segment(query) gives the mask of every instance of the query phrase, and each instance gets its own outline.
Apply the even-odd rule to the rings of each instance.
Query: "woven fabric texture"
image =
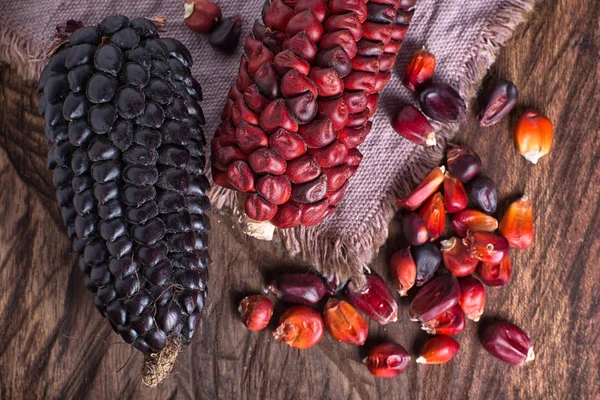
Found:
[[[402,103],[416,103],[416,97],[401,85],[402,72],[415,49],[424,46],[437,57],[436,80],[446,82],[455,87],[467,102],[474,96],[478,85],[504,43],[510,39],[514,30],[533,8],[535,0],[417,0],[416,11],[389,84],[382,93],[379,108],[373,119],[373,128],[367,139],[359,148],[364,155],[364,159],[336,213],[316,227],[302,227],[279,232],[285,244],[292,253],[299,253],[325,275],[335,276],[340,281],[352,278],[360,281],[371,259],[388,236],[388,223],[395,213],[393,200],[404,196],[433,167],[439,163],[446,142],[458,129],[457,125],[433,124],[438,134],[438,145],[432,148],[419,147],[402,138],[391,129],[389,122],[390,115]],[[122,14],[132,17],[167,16],[167,35],[179,39],[189,48],[194,58],[193,74],[202,85],[204,96],[203,107],[207,119],[206,132],[210,139],[220,120],[219,116],[230,86],[236,78],[242,43],[234,55],[225,55],[213,49],[204,37],[187,29],[183,21],[183,1],[119,1],[101,0],[76,2],[56,0],[38,1],[4,1],[0,18],[0,61],[14,65],[25,78],[36,79],[45,62],[44,54],[51,42],[57,24],[70,19],[80,20],[87,24],[96,24],[106,15]],[[240,14],[245,18],[243,36],[247,35],[255,19],[260,17],[263,0],[220,0],[224,15]],[[215,188],[212,194],[213,204],[218,208],[236,208],[235,194],[227,189]]]

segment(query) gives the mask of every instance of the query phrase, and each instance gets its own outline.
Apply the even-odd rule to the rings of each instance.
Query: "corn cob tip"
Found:
[[[142,367],[142,382],[149,387],[154,388],[164,380],[171,372],[181,348],[181,343],[179,340],[169,338],[166,345],[162,351],[158,353],[154,353],[145,355]]]

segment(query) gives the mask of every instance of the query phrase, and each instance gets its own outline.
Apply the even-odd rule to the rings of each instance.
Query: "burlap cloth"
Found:
[[[535,0],[418,0],[414,17],[400,53],[391,82],[383,92],[372,130],[368,138],[359,148],[365,157],[336,213],[317,227],[294,229],[280,232],[286,246],[292,253],[299,253],[325,275],[332,274],[341,280],[351,277],[359,280],[379,247],[383,245],[388,234],[388,224],[395,211],[393,200],[404,196],[441,159],[445,143],[459,127],[454,125],[435,124],[439,144],[434,148],[419,147],[398,136],[390,127],[389,116],[401,101],[416,103],[412,94],[402,87],[400,77],[414,49],[424,46],[437,57],[436,79],[452,84],[467,101],[473,97],[480,82],[503,44],[511,38],[513,31],[533,7]],[[183,22],[183,0],[156,1],[126,0],[63,1],[59,0],[0,0],[0,61],[14,65],[25,78],[36,79],[44,62],[44,54],[50,43],[57,24],[68,19],[82,20],[85,24],[96,24],[106,15],[117,14],[151,17],[161,15],[167,16],[167,35],[180,39],[190,50],[194,58],[193,73],[203,86],[204,98],[203,106],[207,119],[206,134],[212,137],[229,88],[237,74],[241,44],[236,55],[226,56],[214,50],[203,36],[189,31]],[[243,37],[248,33],[255,18],[259,17],[263,0],[220,0],[224,15],[241,14],[245,19]],[[212,192],[213,205],[218,208],[235,207],[235,197],[232,191],[220,188]]]

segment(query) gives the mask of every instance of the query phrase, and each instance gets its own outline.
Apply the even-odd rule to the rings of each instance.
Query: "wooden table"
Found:
[[[233,229],[229,217],[213,213],[210,301],[205,318],[193,342],[179,358],[173,377],[155,391],[140,384],[141,356],[120,340],[96,311],[63,228],[49,173],[45,166],[46,150],[42,119],[36,113],[37,96],[32,83],[22,82],[10,68],[3,68],[0,73],[0,398],[74,398],[331,399],[443,399],[585,399],[600,398],[600,293],[600,56],[600,4],[594,0],[545,0],[501,54],[489,75],[513,80],[521,92],[520,105],[532,105],[544,110],[555,123],[556,133],[552,152],[534,167],[517,154],[512,143],[511,129],[519,112],[491,129],[480,129],[472,118],[457,139],[471,144],[482,156],[487,174],[497,181],[502,199],[526,192],[534,201],[537,239],[532,250],[513,252],[514,277],[507,287],[488,291],[487,317],[503,317],[523,327],[533,339],[537,360],[524,368],[511,367],[489,356],[477,341],[477,325],[471,322],[459,338],[462,349],[453,361],[443,366],[411,365],[407,373],[396,379],[374,379],[360,361],[369,347],[385,339],[397,340],[414,354],[423,342],[424,334],[407,317],[407,301],[400,301],[401,322],[384,328],[370,321],[371,337],[364,350],[341,345],[326,336],[317,347],[307,351],[294,350],[274,341],[269,330],[253,334],[242,327],[235,309],[238,301],[246,293],[259,291],[264,278],[277,268],[291,263],[279,245],[258,242]],[[398,230],[394,222],[391,237],[374,262],[373,269],[385,275],[387,257],[397,248]]]

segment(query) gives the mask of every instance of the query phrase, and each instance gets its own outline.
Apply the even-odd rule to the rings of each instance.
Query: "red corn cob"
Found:
[[[358,167],[363,155],[355,148],[363,142],[371,127],[370,117],[374,114],[380,92],[388,82],[410,18],[397,18],[398,11],[406,13],[413,7],[400,0],[267,0],[263,10],[263,24],[256,22],[250,35],[246,40],[238,77],[230,91],[212,145],[212,164],[214,180],[218,185],[245,193],[245,212],[251,219],[270,222],[279,228],[290,228],[300,225],[310,226],[320,222],[334,212],[348,186],[348,180]]]

